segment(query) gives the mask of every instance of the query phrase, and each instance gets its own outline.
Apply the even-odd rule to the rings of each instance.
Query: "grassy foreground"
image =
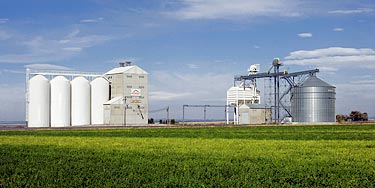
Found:
[[[0,187],[260,187],[375,187],[375,125],[333,125],[327,126],[254,127],[179,128],[142,129],[70,130],[0,131]]]

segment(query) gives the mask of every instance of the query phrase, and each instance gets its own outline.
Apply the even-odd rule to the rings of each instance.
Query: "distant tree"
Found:
[[[350,116],[349,115],[345,115],[343,116],[344,120],[345,121],[351,121]]]
[[[358,111],[352,111],[350,114],[350,119],[353,121],[360,121],[361,115],[362,114]]]
[[[344,121],[344,115],[336,115],[336,122],[342,123],[340,122]]]
[[[163,122],[160,118],[159,123],[159,124],[163,124]]]
[[[365,111],[365,113],[361,113],[360,111],[352,111],[350,115],[349,114],[349,118],[353,121],[368,121],[368,115]]]
[[[362,116],[362,120],[364,121],[368,121],[368,114],[366,112],[361,114]]]
[[[172,124],[176,124],[176,123],[175,119],[171,119],[170,123]]]
[[[148,119],[148,124],[154,124],[154,119],[152,118],[150,119]]]

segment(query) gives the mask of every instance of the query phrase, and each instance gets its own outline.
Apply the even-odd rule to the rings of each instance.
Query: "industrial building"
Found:
[[[256,104],[244,104],[239,107],[239,113],[240,121],[239,119],[240,124],[257,124],[272,123],[272,108],[268,107],[264,106],[266,105]]]
[[[99,73],[66,72],[58,71],[33,70],[27,69],[26,78],[26,121],[28,127],[62,127],[96,125],[148,125],[148,72],[135,65],[127,62],[103,74]],[[317,69],[295,72],[280,71],[279,69],[282,64],[278,59],[274,59],[270,68],[265,73],[259,73],[260,68],[259,64],[252,65],[248,70],[248,75],[234,76],[234,85],[227,90],[227,105],[183,105],[183,120],[185,107],[204,107],[204,120],[206,120],[206,107],[225,107],[226,118],[229,125],[229,108],[234,108],[233,119],[235,124],[261,124],[291,122],[296,123],[335,123],[335,87],[316,77]],[[261,102],[261,93],[257,86],[257,80],[267,78],[274,83],[271,91],[264,91],[263,96],[270,96],[274,99],[271,103],[265,100]]]
[[[126,63],[120,63],[120,67],[111,70],[104,74],[96,73],[73,72],[44,70],[33,70],[27,69],[26,74],[26,121],[28,127],[62,127],[92,125],[147,125],[148,113],[148,76],[147,72],[137,66],[128,62]]]
[[[120,67],[113,69],[106,73],[105,72],[105,76],[111,83],[111,91],[110,100],[104,104],[104,124],[117,125],[121,124],[128,125],[126,124],[135,125],[146,125],[148,121],[148,73],[142,69],[137,66],[131,66],[129,62],[125,65],[121,63]]]
[[[259,104],[260,102],[260,92],[257,88],[256,81],[255,79],[248,82],[244,80],[236,84],[227,90],[227,108],[226,113],[227,125],[229,122],[229,108],[230,106],[234,107],[234,114],[233,118],[234,120],[234,124],[251,124],[247,120],[244,122],[241,121],[244,119],[240,119],[239,107],[242,105],[246,105],[253,104]],[[259,64],[256,64],[249,67],[248,71],[249,75],[251,75],[256,74],[259,70],[260,67]],[[264,123],[266,122],[262,122],[260,123]]]
[[[271,118],[276,123],[286,122],[301,123],[335,123],[335,87],[316,77],[317,69],[296,72],[280,71],[279,68],[283,65],[277,57],[272,61],[272,65],[265,73],[259,73],[259,65],[252,65],[248,71],[248,75],[234,76],[234,86],[227,91],[227,105],[234,108],[234,124],[258,124],[271,123]],[[260,97],[260,93],[256,87],[256,83],[257,79],[264,79],[266,78],[273,81],[272,90],[268,91],[264,95],[272,96],[273,100],[272,104],[268,103],[261,104]],[[227,111],[227,123],[229,123],[228,109]],[[281,86],[282,80],[286,86]],[[271,72],[272,68],[275,71]]]

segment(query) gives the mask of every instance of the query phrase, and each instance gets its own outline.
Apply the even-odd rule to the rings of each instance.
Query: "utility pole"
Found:
[[[206,109],[207,105],[204,105],[204,122],[206,122]]]
[[[183,105],[183,116],[182,117],[183,125],[185,125],[185,106],[187,105]]]
[[[167,124],[170,125],[169,114],[169,105],[166,109],[167,113]]]
[[[126,102],[126,96],[124,96],[123,101],[124,112],[123,125],[126,126],[126,111],[127,107]]]

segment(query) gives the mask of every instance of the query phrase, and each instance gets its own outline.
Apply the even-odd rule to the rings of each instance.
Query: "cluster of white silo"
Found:
[[[103,103],[109,100],[109,82],[101,77],[95,78],[91,83],[85,77],[75,77],[71,82],[63,76],[56,76],[50,81],[45,77],[41,75],[36,75],[29,80],[28,107],[28,127],[63,127],[96,124],[103,124]]]

